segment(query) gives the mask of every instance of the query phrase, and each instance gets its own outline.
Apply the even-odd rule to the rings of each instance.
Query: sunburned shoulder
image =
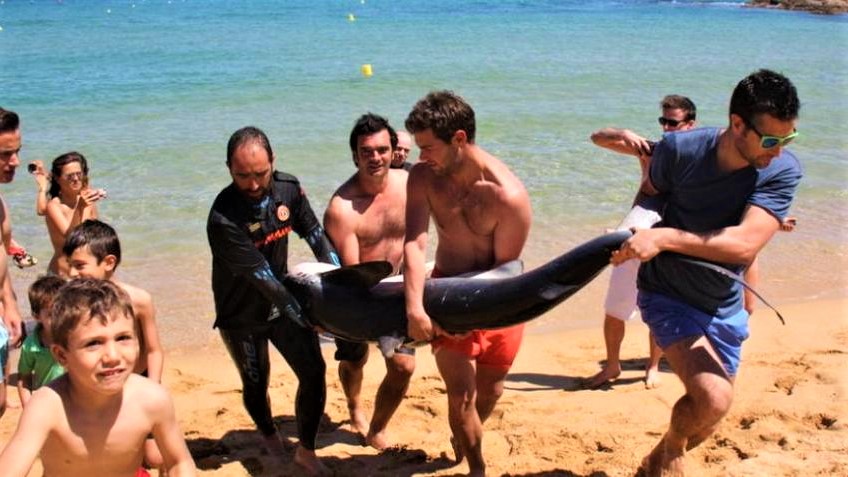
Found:
[[[124,387],[124,396],[148,409],[157,409],[167,404],[170,400],[170,395],[164,386],[152,380],[140,375],[133,373],[128,378]]]
[[[525,187],[518,177],[504,164],[499,161],[487,169],[483,176],[482,185],[488,187],[497,195],[500,200],[507,202],[524,200],[529,196]]]
[[[64,409],[62,402],[67,399],[68,379],[68,375],[62,375],[47,385],[43,386],[32,392],[31,397],[25,409],[29,409],[32,406],[42,410],[51,408],[58,409]]]
[[[129,296],[132,301],[134,306],[140,303],[148,303],[152,302],[152,295],[144,289],[119,281],[115,281],[115,285],[116,284],[122,288]]]

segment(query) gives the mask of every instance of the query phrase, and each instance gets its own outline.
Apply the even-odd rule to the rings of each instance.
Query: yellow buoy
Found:
[[[360,69],[361,73],[364,77],[371,77],[373,74],[372,65],[370,64],[363,64]]]
[[[356,19],[353,13],[349,13],[347,17],[348,21],[353,22],[356,20]]]

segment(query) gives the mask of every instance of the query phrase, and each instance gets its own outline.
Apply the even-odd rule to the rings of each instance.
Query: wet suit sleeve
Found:
[[[316,225],[304,238],[305,238],[317,260],[339,266],[341,265],[338,254],[326,234],[324,230],[320,225]]]
[[[333,264],[339,266],[341,265],[338,253],[326,235],[325,231],[318,221],[304,192],[301,190],[296,202],[296,214],[293,219],[294,227],[295,232],[307,241],[316,259],[321,262]]]
[[[209,243],[214,258],[222,262],[235,275],[243,277],[247,280],[284,315],[303,327],[308,327],[299,304],[275,275],[266,259],[256,248],[247,235],[242,232],[236,225],[218,213],[213,212],[207,228]]]

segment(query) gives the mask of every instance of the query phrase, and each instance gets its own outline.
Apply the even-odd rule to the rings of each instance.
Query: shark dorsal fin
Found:
[[[390,263],[386,261],[372,261],[343,267],[320,274],[321,279],[324,283],[347,286],[354,286],[369,289],[391,274],[393,269]]]

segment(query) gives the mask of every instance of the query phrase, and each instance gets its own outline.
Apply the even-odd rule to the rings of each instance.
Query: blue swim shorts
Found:
[[[730,317],[719,317],[708,314],[676,299],[660,294],[639,290],[638,303],[643,321],[647,324],[654,335],[658,345],[663,349],[683,339],[696,336],[706,336],[719,357],[728,375],[732,377],[737,373],[741,357],[741,344],[749,337],[748,320],[749,314],[743,309]]]
[[[4,380],[8,377],[4,375],[9,352],[9,335],[7,329],[0,318],[0,380]]]

